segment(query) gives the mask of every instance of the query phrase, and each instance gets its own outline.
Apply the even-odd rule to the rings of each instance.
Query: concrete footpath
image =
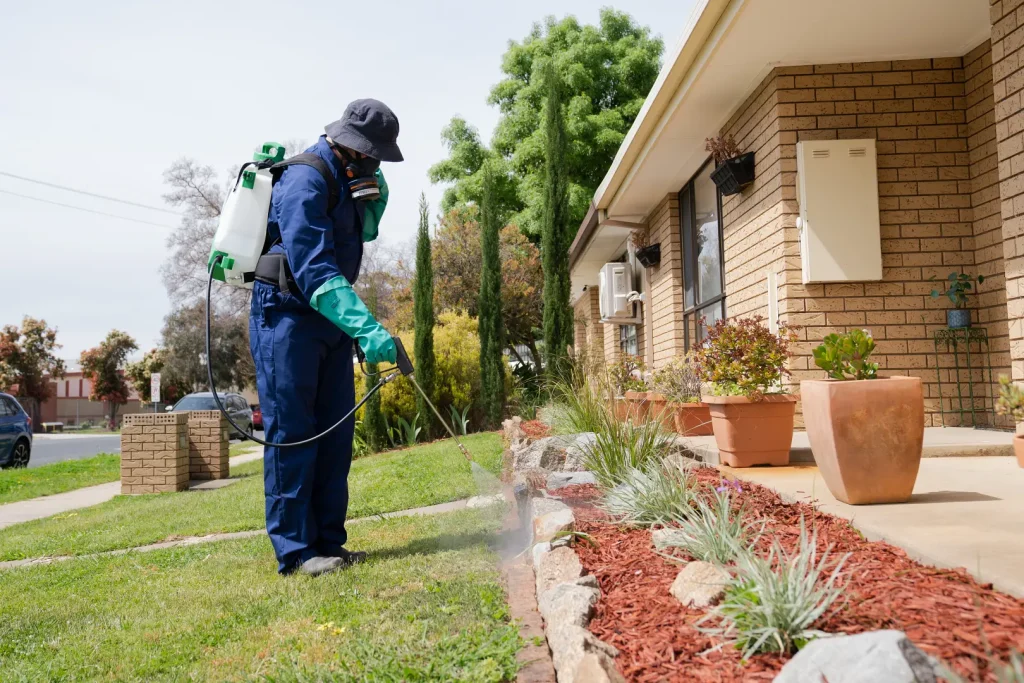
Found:
[[[6,504],[0,506],[0,529],[16,524],[43,518],[103,503],[120,494],[120,482],[116,481],[94,486],[86,487],[62,493]],[[230,459],[231,466],[235,466],[262,458],[262,453],[259,449]],[[217,488],[208,484],[195,487],[200,489]]]
[[[885,540],[906,550],[910,556],[924,563],[945,568],[964,568],[982,583],[992,583],[996,589],[1024,598],[1024,472],[1013,457],[936,457],[923,459],[911,501],[901,504],[852,506],[838,501],[832,496],[815,466],[801,464],[785,467],[735,469],[721,466],[721,470],[739,479],[752,481],[774,490],[787,502],[814,503],[820,510],[849,520],[870,540]]]

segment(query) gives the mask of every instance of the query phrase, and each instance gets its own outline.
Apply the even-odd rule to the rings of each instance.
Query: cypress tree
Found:
[[[424,194],[422,192],[419,203],[419,225],[416,244],[416,263],[413,293],[414,299],[414,323],[415,333],[414,356],[417,381],[426,394],[434,401],[435,393],[436,365],[434,350],[434,330],[435,320],[433,304],[434,295],[433,287],[432,253],[429,232],[429,208]],[[433,431],[431,427],[435,417],[423,396],[416,391],[416,402],[425,439],[430,439]]]
[[[363,428],[369,449],[373,452],[378,452],[386,448],[386,422],[381,407],[381,398],[379,390],[364,405]],[[378,370],[378,364],[366,363],[367,374],[365,378],[365,390],[369,391],[376,385],[378,378],[376,374]],[[367,307],[373,315],[377,316],[377,293],[375,287],[370,287],[367,292],[366,303]]]
[[[493,164],[487,163],[484,171],[480,215],[482,260],[481,285],[479,300],[479,319],[481,396],[485,421],[489,427],[495,428],[500,424],[505,405],[504,364],[504,331],[502,317],[501,284],[501,267],[499,249],[500,220],[496,201],[495,174]]]
[[[543,300],[543,330],[545,363],[549,376],[555,376],[562,370],[569,346],[573,343],[573,323],[570,302],[570,282],[568,262],[568,252],[571,236],[569,215],[566,155],[567,139],[563,114],[564,86],[556,72],[553,61],[549,61],[545,70],[545,81],[547,88],[544,129],[545,135],[545,191],[542,218],[541,248],[544,283]]]

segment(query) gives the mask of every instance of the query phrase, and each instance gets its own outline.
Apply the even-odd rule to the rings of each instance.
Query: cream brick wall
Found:
[[[677,355],[684,354],[683,295],[682,244],[680,229],[680,211],[678,193],[673,193],[666,196],[648,217],[650,244],[660,243],[661,255],[660,264],[646,271],[650,285],[648,294],[652,325],[653,357],[646,360],[654,368],[662,367]]]
[[[229,442],[230,428],[227,419],[217,410],[210,411],[192,411],[188,413],[189,466],[191,478],[198,480],[223,479],[229,477]]]
[[[189,476],[189,454],[187,413],[173,413],[157,414],[148,413],[124,415],[122,423],[121,438],[121,494],[159,493],[185,490],[188,486]]]
[[[591,360],[599,364],[603,364],[605,349],[604,332],[607,325],[600,323],[599,290],[595,287],[590,287],[574,302],[575,347],[578,352],[584,350],[591,356]]]

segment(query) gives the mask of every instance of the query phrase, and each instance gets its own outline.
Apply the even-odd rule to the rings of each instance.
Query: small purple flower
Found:
[[[738,480],[733,480],[722,478],[722,486],[716,487],[716,491],[720,493],[728,492],[730,489],[734,489],[737,493],[742,493],[743,489]]]

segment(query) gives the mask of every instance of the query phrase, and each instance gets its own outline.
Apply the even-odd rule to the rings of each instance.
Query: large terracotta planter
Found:
[[[673,429],[681,436],[708,436],[713,434],[713,430],[711,414],[708,406],[703,403],[670,403],[669,408],[673,416]]]
[[[647,415],[649,420],[656,420],[660,422],[663,428],[670,431],[674,429],[674,411],[672,407],[674,404],[669,403],[663,394],[656,392],[648,392],[648,400],[649,406]]]
[[[838,500],[850,504],[902,503],[910,499],[918,473],[923,446],[924,424],[923,384],[919,377],[890,377],[871,380],[805,380],[800,383],[805,426],[818,469],[828,488]]]
[[[625,421],[629,415],[631,405],[631,401],[623,397],[616,397],[613,401],[613,412],[614,418],[618,421]]]
[[[648,392],[644,391],[626,391],[625,394],[626,401],[629,406],[629,416],[634,422],[641,422],[646,420],[650,406],[648,399]]]
[[[1024,468],[1024,436],[1016,435],[1013,442],[1014,451],[1016,458],[1020,467]]]
[[[793,436],[796,396],[773,393],[756,402],[742,396],[718,396],[702,395],[702,402],[708,405],[721,463],[733,467],[749,467],[759,465],[783,466],[788,464]]]

